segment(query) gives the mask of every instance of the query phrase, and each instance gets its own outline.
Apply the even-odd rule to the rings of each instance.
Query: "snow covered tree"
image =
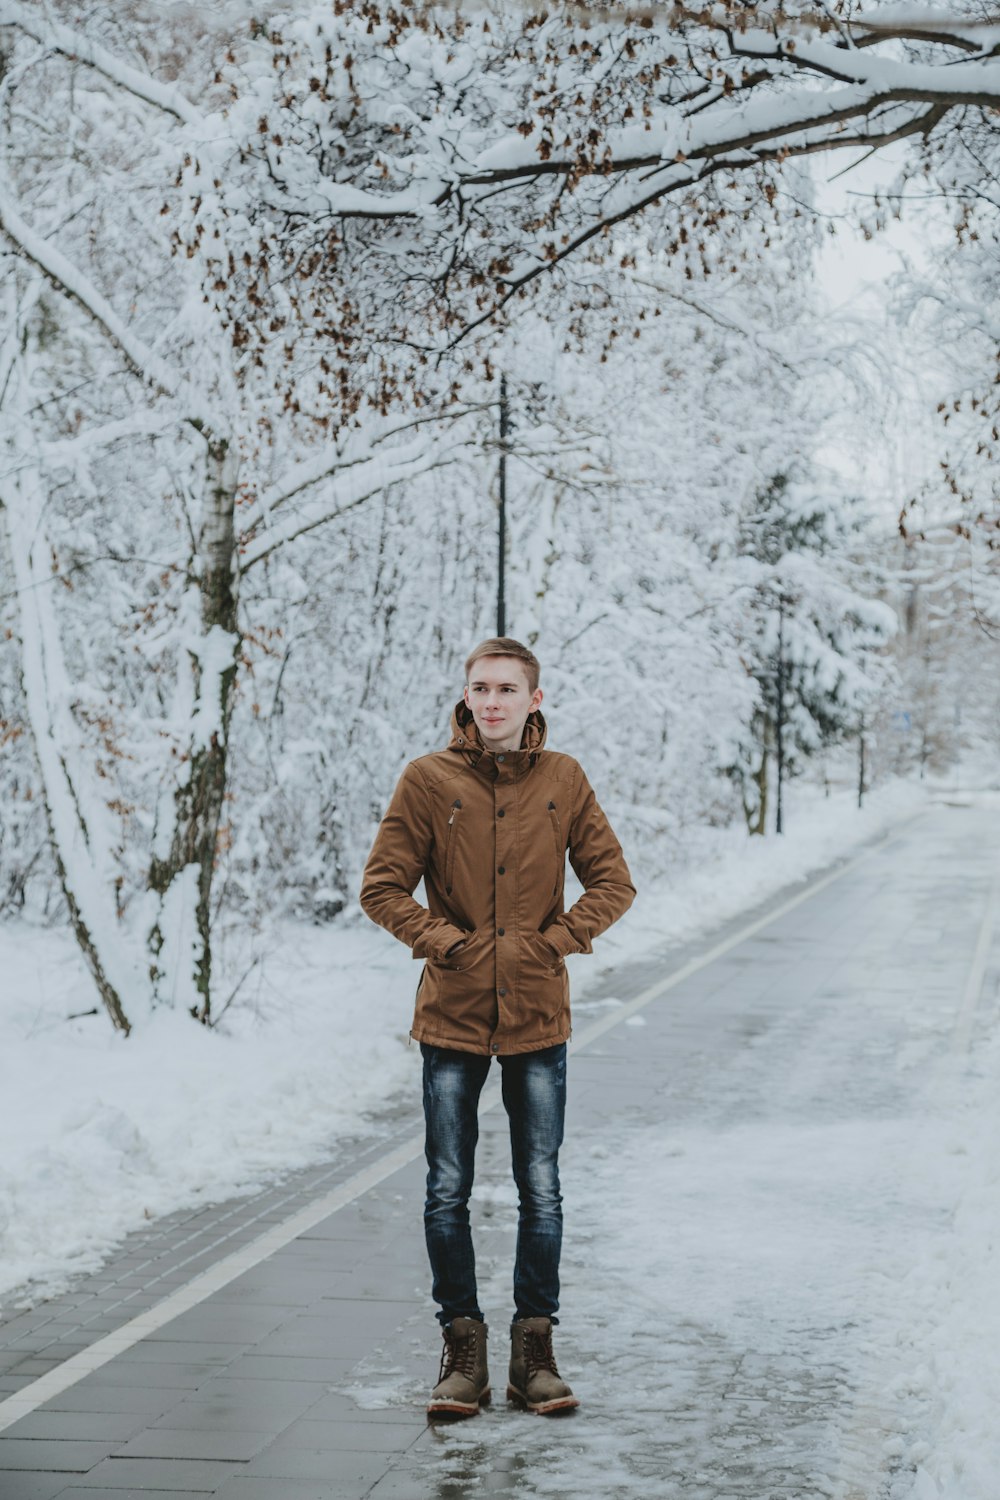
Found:
[[[268,404],[266,384],[243,381],[229,341],[207,317],[195,269],[172,255],[157,207],[170,136],[153,129],[150,114],[190,123],[198,111],[184,95],[83,37],[14,7],[3,95],[3,152],[11,191],[0,197],[0,222],[12,254],[5,255],[0,434],[7,458],[0,505],[17,606],[23,696],[60,883],[77,936],[112,1021],[125,1032],[149,1003],[174,1003],[207,1020],[211,1001],[211,896],[226,798],[230,714],[245,640],[239,582],[280,547],[396,482],[449,457],[403,422],[379,421],[315,444],[282,445],[280,402]],[[92,621],[68,637],[69,602],[52,596],[56,578],[81,601],[112,606],[94,641]],[[131,761],[154,765],[160,786],[125,795]],[[154,678],[119,667],[145,649]],[[172,38],[146,34],[169,50]]]
[[[739,744],[730,772],[739,784],[749,831],[760,835],[767,832],[772,765],[777,756],[789,775],[795,775],[811,755],[857,731],[865,709],[876,702],[885,680],[884,664],[873,653],[893,637],[896,621],[891,608],[874,598],[879,579],[877,567],[863,563],[866,520],[856,499],[813,489],[781,471],[751,498],[738,520],[734,552],[746,562],[748,589],[740,659],[758,687],[750,737]]]

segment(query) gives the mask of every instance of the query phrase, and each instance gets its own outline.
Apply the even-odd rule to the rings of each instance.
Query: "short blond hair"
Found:
[[[470,679],[473,666],[476,661],[484,657],[509,657],[517,659],[524,664],[528,678],[529,688],[533,694],[538,687],[540,675],[540,663],[530,649],[514,639],[505,637],[487,639],[478,645],[470,654],[465,663],[466,681]]]

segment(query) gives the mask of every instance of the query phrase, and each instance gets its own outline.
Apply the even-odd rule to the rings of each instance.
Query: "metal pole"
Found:
[[[784,760],[783,734],[784,724],[784,672],[783,635],[785,598],[782,592],[779,596],[779,628],[778,641],[776,725],[777,776],[776,832],[780,835],[783,831],[783,794]]]
[[[500,444],[499,477],[498,554],[497,589],[497,635],[504,638],[506,631],[505,566],[506,560],[507,442],[509,430],[509,418],[506,375],[501,372],[500,383],[500,424],[499,428]]]
[[[858,792],[858,808],[863,807],[863,796],[865,788],[865,723],[863,714],[860,719],[859,736],[859,769]]]

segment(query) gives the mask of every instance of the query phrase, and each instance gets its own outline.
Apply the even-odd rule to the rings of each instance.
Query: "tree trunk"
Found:
[[[175,752],[176,775],[161,797],[148,883],[156,901],[148,937],[154,1003],[183,1004],[201,1022],[207,1022],[211,1012],[211,897],[227,778],[228,735],[241,639],[237,624],[237,567],[234,518],[239,455],[227,439],[209,436],[207,443],[204,506],[197,551],[191,565],[185,603],[174,715],[183,739]]]
[[[129,948],[114,895],[118,871],[113,852],[116,840],[104,798],[90,787],[80,752],[79,734],[71,712],[72,689],[67,674],[58,627],[52,607],[51,546],[42,522],[45,499],[40,477],[22,458],[11,464],[0,501],[18,604],[22,683],[30,728],[39,766],[45,812],[59,878],[75,936],[114,1027],[127,1035],[132,1027],[125,1006],[141,988],[141,971]]]
[[[760,762],[756,771],[752,772],[749,779],[756,789],[757,795],[752,801],[744,794],[744,811],[749,834],[762,836],[766,834],[768,803],[768,757],[772,735],[771,721],[765,714],[755,715],[754,725],[758,731],[758,743],[760,747]]]

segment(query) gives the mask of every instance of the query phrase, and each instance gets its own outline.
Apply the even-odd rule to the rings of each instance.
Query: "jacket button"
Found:
[[[504,754],[500,754],[496,757],[498,762],[504,762],[505,758]]]
[[[505,874],[505,866],[498,866],[498,874],[501,875]]]
[[[497,931],[498,931],[498,936],[505,936],[505,930],[503,927],[499,927]]]
[[[499,1053],[499,1044],[493,1043],[490,1050],[494,1053]]]
[[[498,818],[501,818],[505,816],[505,809],[500,808],[497,813]]]
[[[499,987],[498,993],[500,997],[505,997],[507,991],[505,987]]]

